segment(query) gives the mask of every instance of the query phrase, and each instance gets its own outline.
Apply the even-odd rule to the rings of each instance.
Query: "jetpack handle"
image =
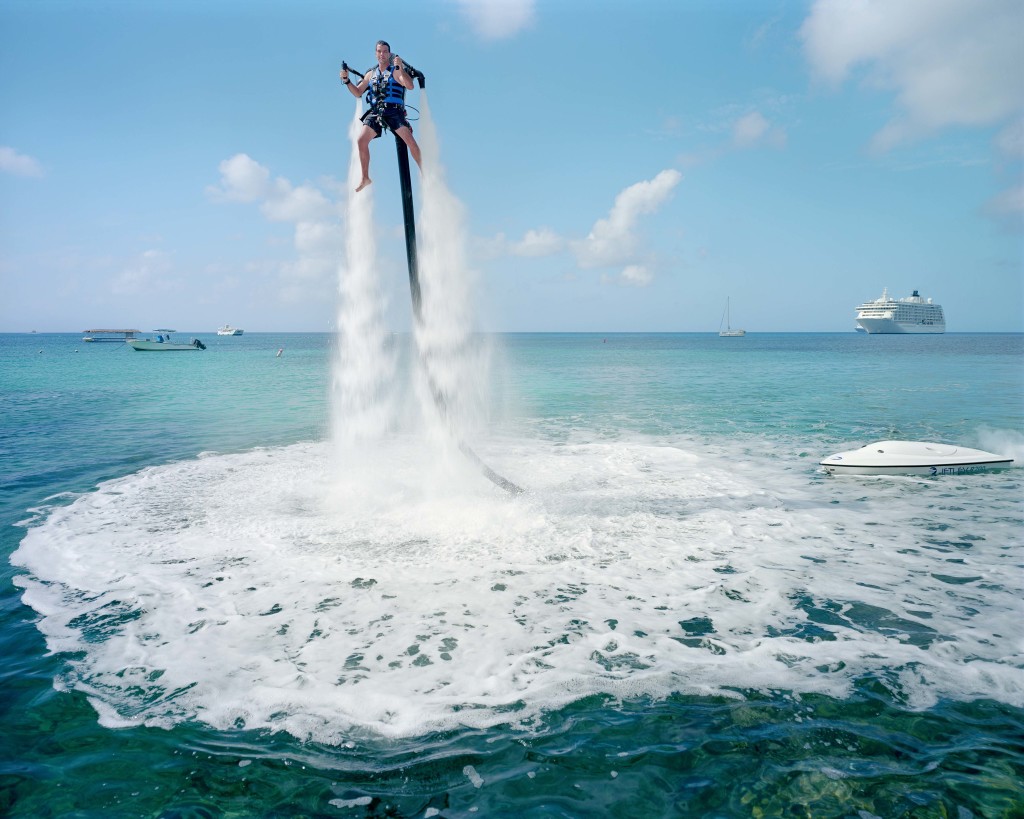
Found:
[[[351,72],[355,74],[360,77],[360,82],[365,75],[354,69],[349,66],[346,61],[343,60],[341,66],[342,70]]]

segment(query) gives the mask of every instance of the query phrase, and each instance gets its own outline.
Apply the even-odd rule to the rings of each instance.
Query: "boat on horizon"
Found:
[[[920,297],[918,290],[914,290],[911,296],[899,299],[890,296],[884,287],[882,296],[878,299],[862,303],[857,309],[856,326],[869,334],[940,334],[945,332],[945,322],[942,306],[933,303],[932,299]]]
[[[731,329],[730,301],[727,297],[727,307],[720,326],[719,337],[741,337],[745,336],[745,330],[741,329]],[[726,329],[722,331],[721,327],[723,322],[725,323]]]
[[[217,329],[217,335],[222,336],[241,336],[244,331],[239,328],[235,328],[227,324]]]
[[[171,334],[177,331],[166,329],[158,329],[153,331],[157,335],[155,339],[149,338],[143,339],[129,338],[125,340],[135,351],[200,351],[206,349],[206,345],[198,339],[193,338],[187,343],[180,343],[173,341]]]
[[[135,329],[91,329],[89,330],[84,330],[83,342],[91,343],[104,342],[123,342],[133,338],[139,331]]]

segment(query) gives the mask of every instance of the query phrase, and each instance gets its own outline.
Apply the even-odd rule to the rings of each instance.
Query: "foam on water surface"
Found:
[[[391,736],[415,735],[456,725],[527,724],[544,711],[597,692],[622,697],[682,693],[732,695],[751,688],[846,695],[858,677],[879,675],[913,707],[928,707],[938,698],[987,698],[1024,705],[1019,638],[1020,588],[1012,522],[972,515],[949,485],[904,482],[845,484],[748,455],[738,462],[686,448],[641,441],[552,446],[523,441],[503,442],[502,460],[531,475],[532,492],[512,501],[456,457],[446,460],[418,440],[398,437],[378,444],[376,467],[364,474],[365,461],[339,465],[328,443],[207,457],[143,470],[48,511],[28,532],[13,561],[29,572],[18,579],[52,650],[68,658],[61,684],[87,692],[105,725],[168,725],[195,720],[220,728],[272,728],[330,743],[362,731]]]

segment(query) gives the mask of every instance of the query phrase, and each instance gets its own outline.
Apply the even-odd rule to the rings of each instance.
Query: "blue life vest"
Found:
[[[406,89],[394,79],[394,70],[390,69],[385,76],[381,71],[378,64],[373,73],[367,92],[367,102],[373,109],[380,101],[384,104],[404,106],[404,97]]]

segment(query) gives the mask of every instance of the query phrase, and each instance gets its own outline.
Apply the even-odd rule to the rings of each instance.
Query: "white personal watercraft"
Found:
[[[824,459],[819,463],[829,474],[854,474],[859,475],[904,474],[933,476],[942,475],[962,475],[1009,467],[1014,462],[1011,458],[975,449],[939,443],[889,440],[872,443],[855,450],[840,452]]]

